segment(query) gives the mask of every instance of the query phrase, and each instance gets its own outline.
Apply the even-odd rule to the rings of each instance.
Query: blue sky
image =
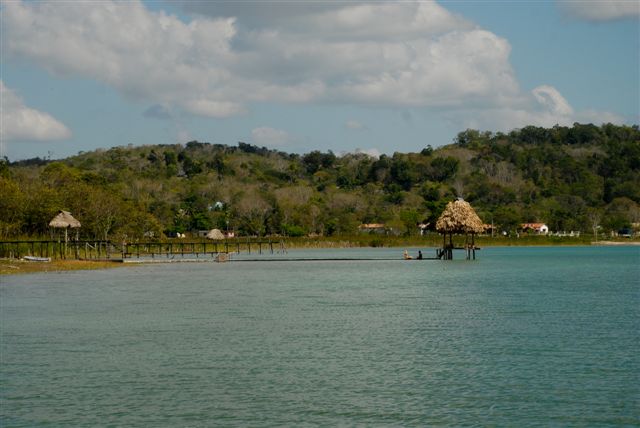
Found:
[[[459,131],[469,128],[504,132],[530,124],[539,126],[570,125],[575,122],[633,124],[640,123],[640,1],[425,1],[329,2],[306,0],[282,1],[202,2],[77,1],[31,2],[4,0],[1,7],[1,155],[13,160],[35,157],[61,158],[85,151],[122,145],[171,144],[196,140],[233,145],[241,141],[299,154],[315,150],[342,152],[362,151],[373,154],[414,151],[450,143]]]

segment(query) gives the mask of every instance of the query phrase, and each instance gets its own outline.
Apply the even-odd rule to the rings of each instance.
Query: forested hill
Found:
[[[0,238],[29,237],[48,234],[48,221],[61,209],[70,211],[83,224],[82,234],[89,238],[140,238],[152,231],[156,235],[212,229],[232,229],[243,235],[285,234],[294,236],[311,234],[328,235],[356,233],[361,223],[384,223],[399,233],[418,234],[417,223],[430,222],[432,226],[446,203],[459,195],[471,203],[484,221],[498,225],[502,230],[513,230],[522,222],[544,222],[553,230],[590,231],[596,223],[605,230],[616,230],[640,222],[640,131],[638,126],[576,125],[569,127],[540,128],[531,126],[505,134],[468,130],[459,134],[453,144],[435,149],[428,146],[418,153],[400,153],[374,158],[362,153],[338,155],[316,151],[302,155],[279,152],[242,143],[232,146],[193,141],[183,145],[128,146],[90,152],[54,162],[37,159],[0,163]]]

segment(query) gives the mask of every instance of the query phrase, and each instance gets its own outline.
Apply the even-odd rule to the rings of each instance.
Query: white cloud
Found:
[[[544,127],[552,127],[556,125],[569,126],[576,122],[583,123],[593,123],[597,125],[605,123],[614,123],[619,124],[624,123],[624,119],[612,113],[589,110],[576,112],[569,103],[556,88],[548,85],[542,85],[532,90],[528,96],[524,98],[520,104],[509,108],[501,107],[485,109],[474,109],[452,112],[448,119],[461,128],[489,129],[499,131],[507,132],[513,129],[530,125]]]
[[[292,138],[291,138],[290,134],[285,131],[272,128],[268,127],[258,127],[260,128],[253,129],[251,134],[253,142],[257,145],[274,147],[272,146],[279,146],[284,145],[290,142]]]
[[[182,6],[187,12],[216,18],[237,17],[242,24],[252,27],[269,27],[276,26],[296,20],[328,10],[340,9],[344,7],[342,3],[333,1],[321,2],[314,0],[280,1],[266,0],[256,0],[251,2],[239,1],[183,2]]]
[[[204,99],[193,99],[195,100],[190,100],[184,103],[186,110],[197,115],[218,118],[222,118],[231,117],[245,112],[245,108],[240,104],[235,102],[219,101]]]
[[[183,7],[186,11],[215,18],[237,18],[239,24],[251,29],[264,29],[283,28],[289,31],[320,34],[324,37],[342,37],[346,34],[350,37],[356,36],[368,39],[382,38],[387,39],[393,34],[405,39],[408,32],[418,32],[423,34],[427,32],[436,33],[463,28],[469,29],[474,27],[472,23],[460,16],[451,13],[434,1],[406,1],[400,8],[396,1],[354,2],[305,0],[288,1],[257,0],[249,2],[184,2]]]
[[[550,113],[559,116],[569,116],[573,114],[573,110],[567,101],[554,87],[547,85],[543,85],[536,88],[532,91],[532,94],[541,107]]]
[[[229,81],[233,80],[229,66],[231,54],[229,44],[235,33],[234,20],[196,20],[186,23],[163,12],[151,12],[139,1],[117,2],[107,0],[98,2],[77,2],[69,3],[49,2],[3,2],[2,24],[5,35],[5,54],[36,62],[56,75],[90,78],[107,84],[129,97],[166,105],[177,105],[194,114],[217,117],[226,117],[243,111],[233,100],[235,93],[227,90]]]
[[[244,113],[248,104],[255,101],[300,103],[319,102],[345,102],[366,105],[438,107],[478,102],[496,104],[517,95],[518,87],[509,60],[510,47],[507,41],[448,11],[433,1],[414,2],[338,3],[333,7],[310,7],[307,13],[295,8],[290,20],[280,22],[279,26],[244,30],[235,17],[213,18],[200,16],[184,22],[174,15],[148,10],[140,1],[118,2],[106,0],[99,2],[9,2],[4,5],[2,24],[5,30],[7,54],[37,63],[57,75],[90,78],[110,85],[126,96],[171,108],[177,106],[192,114],[223,118]]]
[[[17,95],[14,91],[4,85],[3,81],[0,80],[1,119],[0,138],[4,141],[44,141],[63,140],[71,137],[71,131],[62,123],[47,113],[36,110],[25,105],[21,97]]]
[[[572,17],[589,21],[606,21],[629,18],[633,18],[637,19],[640,15],[640,3],[636,0],[592,0],[588,1],[566,0],[558,0],[558,3],[563,11]]]
[[[254,102],[299,103],[337,103],[375,107],[424,108],[448,112],[449,117],[458,122],[496,123],[502,126],[517,127],[528,121],[537,124],[572,121],[581,117],[554,87],[542,85],[527,94],[521,90],[510,62],[511,47],[508,41],[449,11],[434,1],[326,2],[187,2],[186,9],[201,14],[185,20],[161,11],[151,11],[139,0],[123,2],[104,0],[67,2],[4,2],[2,15],[5,55],[39,64],[55,75],[93,79],[112,87],[125,96],[149,103],[148,117],[177,116],[180,111],[205,117],[226,118],[246,113]],[[264,127],[255,129],[251,135],[257,144],[279,145],[290,141],[286,132]]]

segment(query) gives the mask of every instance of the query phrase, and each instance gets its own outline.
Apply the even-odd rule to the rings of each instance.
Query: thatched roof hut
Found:
[[[81,223],[76,219],[72,216],[70,212],[61,210],[50,222],[49,225],[50,227],[64,229],[65,240],[64,255],[65,259],[67,253],[68,231],[71,227],[76,229],[76,242],[78,238],[78,234],[77,229],[81,227]],[[78,248],[76,245],[76,258],[78,258]]]
[[[441,233],[450,234],[456,233],[463,234],[470,234],[481,233],[485,230],[483,223],[469,203],[459,198],[458,200],[448,203],[436,224],[436,230]]]
[[[78,220],[73,217],[70,212],[61,210],[50,222],[49,225],[50,227],[59,228],[80,228],[81,224]]]
[[[212,229],[207,233],[206,238],[209,239],[216,240],[220,240],[225,239],[225,237],[223,233],[218,229]]]

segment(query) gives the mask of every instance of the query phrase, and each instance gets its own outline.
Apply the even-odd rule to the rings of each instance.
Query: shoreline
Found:
[[[181,263],[190,262],[215,262],[211,259],[181,259],[166,261],[133,259],[129,260],[116,259],[110,260],[53,260],[48,262],[30,261],[19,259],[0,259],[0,276],[40,273],[51,273],[84,270],[97,270],[121,267],[177,262]],[[426,248],[430,249],[439,247],[431,242],[408,242],[402,243],[394,241],[394,245],[376,246],[362,245],[366,243],[346,240],[340,241],[288,242],[287,249],[294,250],[375,248],[408,248],[415,249]],[[563,247],[591,246],[612,247],[640,247],[640,241],[632,240],[630,241],[602,241],[567,243],[541,242],[537,243],[491,242],[476,242],[477,248],[490,247]]]
[[[622,242],[624,241],[595,241],[591,243],[591,245],[596,246],[640,246],[640,242],[636,241]]]
[[[28,261],[21,259],[0,259],[0,276],[9,275],[14,275],[38,273],[51,273],[84,270],[95,270],[122,267],[126,265],[119,260],[53,260],[48,262]]]

